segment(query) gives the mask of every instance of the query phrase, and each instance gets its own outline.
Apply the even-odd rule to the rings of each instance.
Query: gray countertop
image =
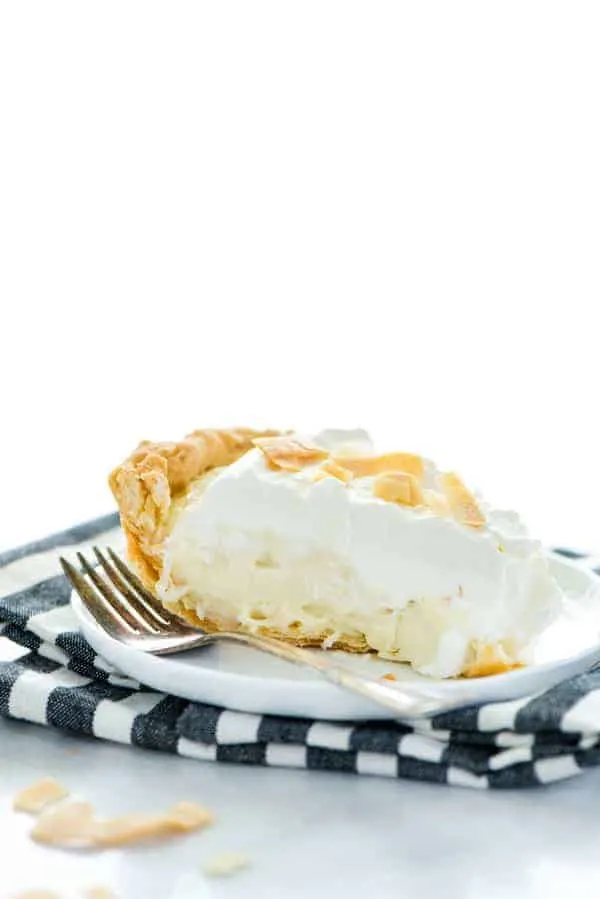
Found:
[[[2,720],[0,724],[1,865],[3,897],[27,888],[40,887],[58,889],[65,898],[83,895],[84,888],[97,883],[111,887],[118,899],[247,899],[256,899],[401,896],[409,899],[495,897],[542,899],[569,895],[598,895],[600,884],[600,817],[598,810],[600,771],[591,771],[570,781],[530,791],[488,792],[369,777],[224,765],[193,761],[72,736],[25,723]],[[37,846],[26,836],[30,820],[11,811],[11,798],[18,789],[47,774],[57,776],[75,792],[91,799],[101,814],[162,809],[181,799],[193,799],[212,808],[218,819],[212,829],[152,846],[111,850],[101,854],[69,853]],[[233,850],[248,853],[253,865],[226,879],[204,878],[202,864],[216,853]]]

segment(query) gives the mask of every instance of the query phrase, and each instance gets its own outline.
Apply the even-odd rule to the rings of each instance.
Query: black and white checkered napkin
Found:
[[[394,777],[404,777],[476,788],[530,786],[567,778],[600,761],[600,671],[577,676],[541,694],[509,702],[492,703],[447,714],[411,726],[383,721],[345,724],[244,713],[192,702],[154,692],[118,672],[89,646],[79,632],[69,605],[70,587],[59,571],[58,558],[61,550],[85,549],[91,542],[112,545],[121,541],[116,516],[109,516],[0,556],[0,660],[0,695],[0,714],[114,741],[171,752],[194,759],[348,772]],[[567,550],[558,551],[585,564],[594,564],[593,560]]]

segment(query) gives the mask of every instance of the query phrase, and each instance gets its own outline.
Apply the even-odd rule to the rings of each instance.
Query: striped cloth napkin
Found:
[[[402,777],[477,788],[521,787],[544,784],[576,775],[600,761],[600,670],[577,676],[539,695],[473,707],[409,725],[387,721],[342,723],[243,713],[157,693],[125,676],[97,654],[81,635],[69,604],[71,588],[59,570],[58,555],[88,548],[93,543],[119,545],[122,538],[113,514],[0,556],[0,714],[34,723],[201,760],[336,771],[392,777]],[[579,565],[595,565],[592,559],[562,548],[556,551],[576,560]]]

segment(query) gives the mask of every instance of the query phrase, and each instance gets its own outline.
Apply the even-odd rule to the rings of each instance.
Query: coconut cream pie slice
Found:
[[[522,649],[558,613],[562,597],[539,543],[529,538],[515,513],[493,510],[473,495],[457,474],[441,472],[430,460],[405,452],[375,453],[365,432],[328,431],[311,440],[299,435],[242,430],[196,431],[179,443],[143,443],[109,478],[117,500],[131,560],[165,606],[208,631],[239,629],[260,632],[301,645],[377,653],[386,658],[409,663],[418,671],[436,677],[477,676],[501,672],[519,664]]]

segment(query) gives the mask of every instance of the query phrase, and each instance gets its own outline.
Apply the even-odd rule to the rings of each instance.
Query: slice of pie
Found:
[[[540,545],[527,536],[516,513],[491,510],[454,474],[441,472],[430,460],[405,452],[375,453],[365,432],[326,431],[311,440],[296,434],[237,429],[196,431],[178,443],[144,443],[110,475],[110,484],[118,503],[131,561],[165,606],[208,631],[237,629],[263,633],[301,645],[366,652],[409,663],[420,672],[438,677],[494,674],[518,665],[523,647],[558,613],[562,597]]]

